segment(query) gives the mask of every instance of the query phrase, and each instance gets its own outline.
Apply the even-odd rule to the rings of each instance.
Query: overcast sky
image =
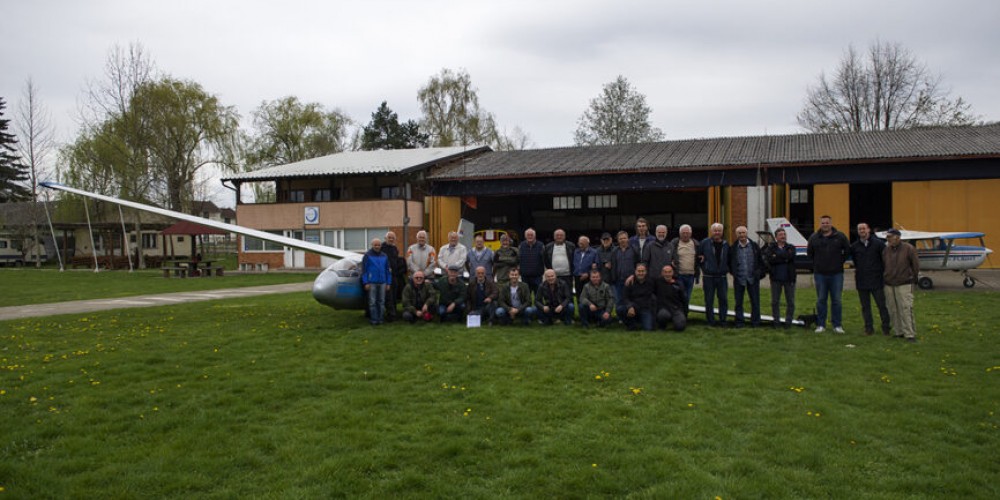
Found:
[[[334,2],[268,1],[0,0],[3,42],[0,46],[0,93],[9,103],[4,117],[11,118],[29,75],[33,78],[64,142],[72,141],[77,131],[77,104],[88,80],[100,79],[111,46],[140,42],[160,70],[177,78],[193,80],[247,117],[261,102],[291,95],[342,110],[363,125],[383,99],[403,120],[420,118],[416,91],[443,68],[467,69],[478,91],[481,108],[493,113],[503,128],[521,127],[539,147],[569,146],[579,117],[604,84],[623,74],[648,98],[653,122],[669,139],[794,133],[802,131],[795,121],[807,88],[823,70],[833,71],[849,43],[862,49],[875,39],[902,43],[944,79],[954,96],[963,96],[984,119],[1000,120],[1000,3],[994,0],[818,1],[558,1],[396,1]]]

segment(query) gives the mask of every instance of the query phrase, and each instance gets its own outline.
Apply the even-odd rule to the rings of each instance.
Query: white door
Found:
[[[284,247],[284,267],[289,268],[305,268],[305,251],[288,247]],[[304,240],[304,232],[301,230],[286,230],[284,235],[287,237],[299,240]]]

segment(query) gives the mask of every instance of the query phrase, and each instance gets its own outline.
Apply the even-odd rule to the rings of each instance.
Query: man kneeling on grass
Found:
[[[437,291],[433,286],[426,283],[425,276],[423,271],[416,271],[411,280],[406,286],[403,292],[402,299],[403,312],[402,316],[404,320],[413,323],[418,319],[428,322],[432,320],[438,301],[438,295]]]
[[[585,285],[579,299],[581,324],[584,328],[588,327],[591,321],[597,322],[599,328],[606,326],[611,322],[611,311],[616,302],[614,291],[608,283],[603,282],[601,272],[597,269],[590,271],[590,282]]]
[[[518,268],[514,268],[509,271],[509,283],[501,287],[499,291],[498,304],[496,311],[496,317],[502,325],[508,325],[518,319],[525,325],[529,324],[529,321],[535,318],[537,310],[531,306],[531,293],[528,285],[520,281],[520,273]]]
[[[440,322],[453,321],[460,321],[464,318],[466,291],[466,285],[459,276],[460,267],[453,265],[448,267],[447,272],[448,275],[446,279],[439,279],[436,283],[439,295],[438,300],[439,304],[438,309]]]
[[[684,286],[674,278],[674,273],[672,265],[664,265],[661,271],[661,277],[655,281],[655,292],[657,313],[656,318],[660,329],[665,329],[670,325],[674,331],[683,331],[686,326],[686,294]]]
[[[492,322],[499,293],[498,287],[494,282],[492,276],[489,276],[484,266],[479,266],[475,268],[475,280],[468,285],[467,290],[466,303],[469,310],[468,315],[479,315],[483,324]],[[477,237],[477,245],[482,237]]]
[[[539,317],[544,325],[551,325],[556,320],[560,320],[567,325],[572,324],[574,308],[572,301],[572,293],[564,280],[559,279],[553,269],[547,269],[543,276],[543,282],[536,291],[535,304]]]

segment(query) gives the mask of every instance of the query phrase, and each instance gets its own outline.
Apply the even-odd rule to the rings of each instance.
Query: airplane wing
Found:
[[[335,258],[344,258],[359,260],[361,255],[357,253],[286,237],[237,225],[225,223],[144,204],[89,192],[52,182],[40,182],[43,187],[71,193],[161,215],[175,219],[182,220],[238,234],[272,242],[286,246]]]
[[[908,241],[922,240],[939,239],[946,240],[983,238],[986,233],[978,232],[930,232],[922,231],[900,230],[901,236],[901,240]],[[875,234],[880,238],[885,239],[886,233],[883,231]]]

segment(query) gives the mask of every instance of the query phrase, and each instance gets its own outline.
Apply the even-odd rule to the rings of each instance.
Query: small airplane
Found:
[[[975,278],[969,275],[967,271],[980,267],[993,251],[985,246],[984,238],[985,234],[981,232],[935,232],[915,231],[900,229],[901,241],[908,241],[916,247],[919,260],[921,273],[918,279],[918,286],[922,289],[933,289],[933,280],[922,273],[926,271],[949,270],[962,273],[963,278],[963,285],[967,288],[972,288],[976,282]],[[965,239],[978,239],[981,245],[956,245],[955,241]],[[876,232],[877,237],[885,239],[885,232]]]
[[[796,249],[796,254],[795,265],[797,269],[812,270],[812,262],[807,253],[808,240],[784,217],[766,219],[767,231],[758,231],[758,236],[765,245],[774,242],[774,233],[780,228],[785,230],[787,239],[786,240],[787,244],[793,245]]]
[[[153,206],[89,192],[52,182],[43,182],[39,184],[45,187],[153,213],[271,242],[339,259],[321,272],[314,282],[312,292],[314,297],[318,302],[336,309],[364,309],[366,304],[360,279],[360,265],[364,255],[358,253],[308,242],[232,224],[228,224]]]

